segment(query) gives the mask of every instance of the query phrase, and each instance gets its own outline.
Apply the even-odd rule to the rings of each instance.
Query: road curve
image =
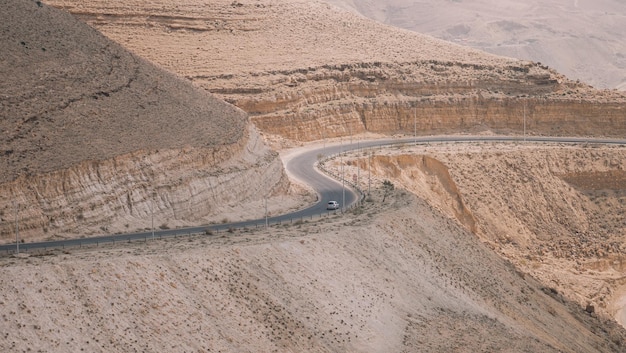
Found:
[[[431,137],[417,137],[395,138],[360,141],[342,142],[315,148],[307,147],[292,151],[282,156],[286,171],[290,177],[310,187],[317,195],[317,201],[308,207],[298,211],[283,215],[273,217],[266,219],[269,224],[283,223],[303,219],[308,219],[326,212],[325,205],[328,200],[337,200],[343,209],[353,204],[358,198],[357,192],[349,186],[318,171],[315,166],[317,161],[320,156],[326,157],[352,150],[401,144],[418,144],[468,142],[514,142],[579,144],[583,143],[613,145],[626,145],[626,139],[606,139],[575,137],[535,137],[507,136],[433,136]],[[213,233],[233,228],[253,227],[265,224],[266,218],[247,221],[216,225],[208,225],[179,229],[151,231],[134,233],[54,241],[19,244],[20,251],[36,249],[46,249],[72,247],[117,242],[127,242],[162,237],[167,237],[205,232],[209,228]],[[16,243],[0,245],[0,253],[8,253],[16,250]]]

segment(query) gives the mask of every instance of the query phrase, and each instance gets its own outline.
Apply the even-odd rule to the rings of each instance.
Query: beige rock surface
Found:
[[[0,198],[0,243],[14,240],[14,222],[17,208],[22,240],[28,241],[136,231],[150,228],[153,214],[161,220],[155,227],[174,227],[232,218],[227,212],[242,202],[257,205],[246,210],[252,215],[258,215],[258,204],[266,197],[282,196],[288,208],[300,207],[301,197],[286,197],[291,189],[277,153],[268,148],[244,112],[136,56],[69,14],[36,1],[2,0],[0,16]]]
[[[49,0],[50,4],[67,10],[133,51],[245,110],[261,131],[289,139],[295,143],[366,132],[387,134],[412,133],[416,124],[419,134],[434,134],[488,130],[503,133],[522,133],[526,114],[529,131],[539,135],[600,135],[623,136],[626,132],[625,95],[611,91],[598,91],[569,79],[544,65],[492,55],[431,37],[381,24],[321,2],[296,0],[284,1],[248,1],[172,2],[167,0],[113,1]]]
[[[440,351],[621,352],[626,334],[608,315],[621,316],[623,217],[622,151],[555,148],[485,149],[467,146],[456,149],[403,151],[401,156],[377,155],[373,199],[358,213],[260,231],[248,231],[91,249],[72,249],[0,259],[1,350],[6,351],[231,351],[364,351]],[[349,135],[367,127],[376,132],[406,132],[414,127],[416,96],[436,95],[424,119],[434,116],[430,131],[448,131],[447,120],[472,107],[481,107],[454,123],[463,130],[512,130],[510,117],[517,116],[517,131],[521,126],[522,103],[532,103],[541,126],[535,133],[592,125],[586,132],[619,135],[623,129],[622,96],[581,86],[542,66],[486,55],[338,13],[323,3],[299,1],[182,3],[150,2],[146,5],[99,2],[57,2],[124,44],[169,69],[190,70],[176,72],[234,102],[268,109],[264,119],[293,123],[274,123],[282,134],[261,132],[277,146],[314,139],[310,134],[321,126],[331,126],[322,137]],[[216,129],[224,128],[225,145],[255,146],[254,151],[237,149],[226,152],[215,170],[197,174],[175,173],[179,158],[171,158],[171,177],[182,175],[190,188],[179,198],[158,198],[159,202],[178,204],[189,195],[206,194],[206,180],[230,169],[251,179],[263,168],[276,168],[276,154],[259,146],[253,129],[247,129],[241,112],[232,120],[216,120]],[[192,153],[172,140],[170,146],[142,157],[162,162],[185,151],[184,162],[192,166],[204,158],[201,142]],[[258,201],[229,204],[230,217],[243,217],[245,209],[259,212]],[[142,219],[147,218],[149,193],[142,186],[136,193]],[[384,197],[380,185],[385,178],[402,187]],[[202,141],[204,125],[184,125]],[[175,225],[163,211],[156,222]],[[403,75],[426,84],[401,84]],[[301,37],[319,36],[317,41],[295,41]],[[10,211],[5,211],[2,225],[10,221]],[[343,105],[359,96],[359,105]],[[38,2],[18,2],[38,9]],[[270,203],[277,211],[280,195]],[[114,162],[118,152],[100,165]],[[495,119],[505,111],[510,119]],[[175,178],[163,181],[175,188]],[[243,183],[224,184],[233,189]],[[295,137],[283,131],[300,131]],[[149,178],[138,178],[147,187]]]
[[[626,325],[623,314],[626,278],[624,274],[626,223],[624,216],[626,209],[626,148],[622,147],[552,145],[542,146],[521,143],[517,144],[457,144],[370,151],[366,150],[357,155],[357,161],[348,163],[344,168],[346,175],[361,175],[360,186],[367,191],[370,172],[375,176],[373,183],[380,184],[385,178],[400,187],[418,195],[483,241],[522,271],[538,279],[546,286],[553,288],[581,306],[592,305],[596,313],[609,317],[615,317]],[[339,160],[325,163],[339,172]]]
[[[403,190],[394,190],[381,205],[382,193],[378,188],[360,212],[265,230],[239,232],[92,249],[74,249],[21,258],[0,258],[3,275],[0,279],[2,313],[0,350],[22,350],[114,352],[143,351],[306,352],[443,352],[509,351],[522,352],[619,352],[626,336],[615,322],[600,320],[518,269],[500,257],[451,218]]]

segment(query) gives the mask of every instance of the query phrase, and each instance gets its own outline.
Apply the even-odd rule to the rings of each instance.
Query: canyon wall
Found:
[[[623,315],[617,320],[624,324],[623,312],[626,284],[623,274],[626,267],[625,221],[623,216],[626,211],[626,148],[622,146],[609,146],[589,144],[573,145],[551,144],[540,145],[520,143],[498,143],[468,144],[437,144],[399,147],[380,151],[369,150],[355,154],[355,161],[348,157],[327,162],[326,167],[337,174],[341,169],[347,175],[361,175],[360,183],[362,190],[367,190],[369,184],[377,186],[388,180],[399,188],[415,194],[475,235],[514,264],[522,271],[530,274],[584,308],[589,304],[597,315],[611,317]]]
[[[13,242],[16,222],[20,238],[27,241],[138,231],[155,227],[165,228],[206,223],[214,218],[221,220],[232,217],[231,210],[243,203],[261,203],[265,197],[285,193],[290,186],[277,153],[268,148],[243,111],[195,87],[191,83],[140,58],[69,14],[36,1],[0,0],[0,33],[0,70],[2,78],[0,85],[0,228],[0,242]]]
[[[256,0],[215,0],[199,6],[195,2],[154,0],[151,7],[139,2],[94,0],[88,3],[75,0],[53,0],[49,3],[68,11],[126,47],[246,111],[263,132],[296,141],[308,141],[354,134],[365,131],[384,134],[441,134],[490,131],[497,133],[524,133],[525,114],[527,133],[539,135],[583,135],[624,136],[626,129],[626,95],[615,91],[599,90],[570,79],[542,64],[493,55],[417,33],[386,26],[321,2],[296,0],[290,1]]]
[[[623,136],[626,132],[626,95],[616,91],[599,91],[578,82],[574,82],[539,64],[520,62],[516,65],[506,66],[472,65],[452,61],[444,62],[429,61],[408,63],[365,63],[350,65],[328,66],[292,71],[279,71],[258,75],[247,79],[231,77],[196,78],[194,82],[248,112],[257,126],[263,131],[297,141],[317,140],[366,132],[386,134],[443,134],[489,131],[497,133],[542,135],[595,136]],[[239,81],[243,87],[215,89],[233,84],[226,81]],[[268,84],[261,89],[261,79]]]
[[[101,161],[85,161],[69,168],[53,172],[21,177],[8,183],[0,184],[0,242],[5,243],[15,241],[15,207],[17,203],[20,238],[30,241],[56,239],[60,237],[74,237],[151,229],[153,215],[155,220],[155,228],[172,228],[179,225],[196,224],[210,220],[211,216],[228,217],[225,213],[229,206],[255,200],[261,197],[287,192],[289,184],[278,154],[266,148],[254,128],[249,128],[245,138],[235,144],[214,148],[193,148],[167,149],[155,151],[139,151]]]

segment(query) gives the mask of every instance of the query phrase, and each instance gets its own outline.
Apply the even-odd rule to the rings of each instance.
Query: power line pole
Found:
[[[19,254],[19,233],[18,216],[18,212],[19,204],[15,201],[14,200],[15,214],[15,224],[16,244],[16,254]]]
[[[526,140],[526,104],[524,101],[523,112],[523,122],[524,120],[523,127],[523,137],[524,143]]]
[[[154,203],[152,199],[151,208],[150,206],[151,214],[151,228],[152,238],[154,241]]]
[[[416,111],[417,107],[415,107],[414,110],[414,142],[415,146],[417,144],[416,139],[417,124],[416,123]]]
[[[342,189],[342,203],[341,205],[342,213],[345,206],[345,186],[344,171],[343,154],[343,150],[342,139],[341,142],[341,156],[340,160],[341,164],[341,169]]]
[[[371,166],[372,154],[371,150],[369,154],[368,169],[368,196],[372,195],[371,194]]]

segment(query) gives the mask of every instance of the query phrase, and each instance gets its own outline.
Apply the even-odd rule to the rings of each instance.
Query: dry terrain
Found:
[[[599,88],[616,88],[626,91],[626,44],[623,39],[623,34],[626,30],[626,3],[619,0],[574,0],[530,1],[502,0],[497,2],[484,0],[462,1],[427,1],[387,0],[383,1],[359,0],[327,0],[328,2],[353,11],[383,23],[414,31],[500,55],[544,63],[573,79],[578,79]]]
[[[386,179],[426,200],[435,208],[452,218],[522,270],[561,292],[582,307],[593,306],[594,311],[606,316],[611,316],[626,325],[626,319],[622,310],[626,293],[626,279],[624,275],[626,223],[624,216],[626,209],[626,149],[622,147],[549,145],[539,146],[524,144],[486,144],[476,145],[456,144],[374,151],[364,151],[357,155],[358,163],[350,162],[343,173],[361,175],[361,188],[367,190],[369,179],[369,158],[372,158],[376,186]],[[338,160],[326,164],[339,172]]]
[[[133,54],[67,13],[44,5],[37,1],[1,0],[0,21],[0,171],[0,242],[13,240],[15,205],[20,213],[22,238],[28,241],[138,230],[150,226],[151,213],[160,218],[159,228],[204,222],[219,217],[243,201],[251,202],[286,193],[290,187],[277,152],[268,148],[244,112]],[[231,193],[232,188],[246,183],[247,189],[238,193]]]
[[[365,171],[371,172],[372,195],[354,212],[276,227],[84,249],[69,249],[0,257],[0,351],[198,352],[443,352],[623,352],[626,344],[625,317],[626,290],[624,276],[625,147],[510,144],[464,144],[363,151],[343,160],[349,173],[361,176],[361,187],[366,190]],[[162,228],[258,216],[267,195],[271,212],[299,207],[313,199],[288,179],[276,149],[317,140],[319,145],[358,134],[517,133],[564,135],[624,136],[626,129],[625,95],[616,91],[597,91],[541,64],[500,57],[371,21],[321,2],[294,0],[138,1],[2,0],[1,24],[0,147],[3,172],[0,176],[0,233],[6,243],[13,238],[13,200],[18,202],[25,241],[136,230],[148,227],[151,213]],[[326,162],[328,168],[340,168],[336,159]]]
[[[397,189],[385,196],[381,183],[376,183],[371,196],[357,212],[262,230],[244,230],[228,233],[86,249],[69,249],[29,257],[1,258],[0,303],[4,308],[0,322],[3,334],[0,347],[4,351],[57,351],[126,352],[132,351],[211,352],[417,352],[466,352],[489,351],[532,352],[622,352],[626,333],[613,321],[600,318],[565,298],[555,285],[543,284],[502,258],[442,210],[404,190]],[[384,165],[376,164],[375,170],[384,170]]]
[[[570,79],[542,64],[497,56],[421,34],[388,26],[321,2],[297,0],[185,1],[153,0],[117,1],[48,0],[49,4],[67,10],[134,52],[236,105],[247,112],[257,127],[264,133],[289,139],[294,143],[367,132],[389,134],[413,132],[415,126],[420,134],[436,134],[473,131],[522,132],[526,115],[529,130],[534,134],[567,135],[603,135],[624,136],[626,129],[625,94],[616,92],[595,90],[587,85]]]

